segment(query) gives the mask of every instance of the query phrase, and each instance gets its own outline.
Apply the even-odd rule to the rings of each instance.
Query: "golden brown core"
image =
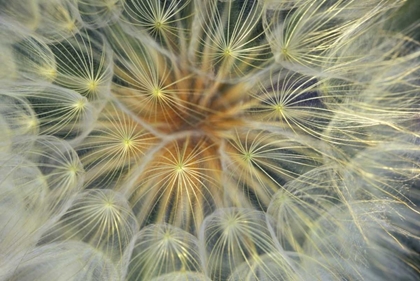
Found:
[[[223,133],[243,124],[243,120],[240,119],[240,112],[243,112],[243,104],[246,92],[244,84],[240,84],[232,85],[212,80],[212,79],[195,74],[188,73],[187,71],[174,71],[159,81],[158,85],[154,85],[149,87],[138,87],[138,89],[123,87],[117,90],[117,93],[139,118],[150,124],[159,131],[166,134],[170,134],[185,131],[190,131],[207,135],[211,138],[216,137],[220,137]],[[126,73],[118,73],[125,78],[130,75]]]

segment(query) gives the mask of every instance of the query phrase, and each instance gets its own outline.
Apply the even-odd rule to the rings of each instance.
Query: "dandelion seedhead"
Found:
[[[60,280],[160,281],[189,280],[212,281],[256,280],[418,280],[420,273],[419,215],[420,193],[420,44],[413,37],[418,21],[399,29],[396,20],[406,4],[405,0],[22,0],[12,1],[0,0],[0,226],[0,280]]]

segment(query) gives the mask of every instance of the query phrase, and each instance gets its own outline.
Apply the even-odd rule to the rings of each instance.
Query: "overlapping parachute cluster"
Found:
[[[17,0],[2,0],[0,9],[0,280],[15,281],[110,280],[177,280],[274,280],[419,280],[419,212],[420,136],[420,44],[409,36],[415,25],[399,31],[390,25],[391,20],[404,4],[403,0]]]

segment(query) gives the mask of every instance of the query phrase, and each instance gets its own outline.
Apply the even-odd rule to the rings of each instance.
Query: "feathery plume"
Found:
[[[418,27],[418,21],[399,29],[395,23],[407,0],[60,0],[0,1],[0,176],[0,280],[52,280],[143,281],[184,280],[216,281],[253,280],[418,280],[420,274],[419,259],[420,115],[420,44],[413,33]]]

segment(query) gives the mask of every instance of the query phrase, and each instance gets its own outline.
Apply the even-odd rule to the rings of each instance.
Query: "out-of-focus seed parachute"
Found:
[[[400,28],[395,27],[399,13],[405,8],[406,0],[0,0],[0,281],[40,280],[45,281],[199,281],[420,280],[420,246],[420,43],[412,38],[419,22]]]

